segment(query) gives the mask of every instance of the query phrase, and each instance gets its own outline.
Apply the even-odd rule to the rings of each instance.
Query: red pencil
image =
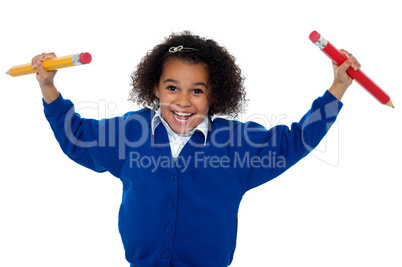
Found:
[[[364,73],[360,70],[355,71],[351,67],[346,72],[354,79],[374,97],[381,103],[390,107],[394,107],[390,99],[390,96],[386,93],[375,83]],[[318,46],[332,61],[338,65],[340,65],[347,60],[346,56],[340,53],[340,51],[324,38],[317,32],[313,31],[309,36],[310,40]]]

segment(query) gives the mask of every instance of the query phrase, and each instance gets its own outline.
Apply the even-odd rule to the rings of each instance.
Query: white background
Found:
[[[278,123],[289,125],[302,117],[315,98],[323,94],[333,81],[331,62],[307,37],[315,29],[338,48],[349,50],[360,60],[363,70],[392,97],[395,109],[381,105],[356,83],[352,85],[343,99],[344,107],[338,120],[318,149],[280,177],[247,193],[240,206],[237,248],[232,266],[318,267],[327,266],[402,266],[401,165],[401,116],[402,104],[401,81],[401,27],[400,2],[391,0],[287,1],[118,1],[24,1],[9,1],[0,8],[1,42],[0,71],[4,73],[12,66],[27,63],[36,54],[53,51],[59,56],[89,51],[94,59],[89,65],[59,70],[55,82],[64,97],[88,106],[80,111],[84,117],[105,118],[139,109],[127,101],[130,85],[130,74],[145,53],[171,33],[188,29],[196,34],[212,38],[226,47],[236,58],[245,76],[249,102],[249,110],[238,118],[244,121],[255,118],[268,127]],[[34,75],[15,78],[0,74],[1,151],[0,198],[0,266],[76,266],[127,266],[117,226],[118,213],[122,190],[121,182],[108,173],[97,174],[70,161],[61,151],[44,117],[40,91]]]

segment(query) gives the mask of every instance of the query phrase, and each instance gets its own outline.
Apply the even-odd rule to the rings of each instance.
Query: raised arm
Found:
[[[325,136],[329,129],[336,119],[339,112],[342,106],[341,100],[348,87],[352,84],[353,79],[345,72],[350,66],[356,70],[360,68],[358,61],[349,53],[342,49],[342,53],[349,59],[340,66],[333,64],[334,74],[334,80],[332,86],[325,92],[323,96],[316,99],[313,103],[309,111],[303,116],[299,122],[292,123],[291,127],[284,125],[278,125],[268,130],[252,121],[244,124],[238,124],[238,130],[233,130],[233,140],[242,140],[241,145],[232,150],[232,158],[239,159],[236,172],[240,180],[246,191],[262,184],[276,177],[291,167],[313,150]],[[243,139],[235,134],[240,133]]]
[[[38,70],[36,77],[39,83],[43,97],[45,115],[62,150],[72,160],[92,170],[99,172],[108,171],[118,177],[123,161],[119,160],[118,149],[116,145],[118,136],[118,118],[101,120],[87,119],[83,118],[76,112],[72,102],[63,98],[54,85],[54,77],[58,71],[47,71],[41,63],[47,59],[56,57],[55,53],[45,53],[35,56],[32,60],[32,67]]]

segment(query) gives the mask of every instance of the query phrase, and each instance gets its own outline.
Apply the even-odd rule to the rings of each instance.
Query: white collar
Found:
[[[152,134],[154,135],[155,134],[155,130],[160,123],[162,123],[163,124],[170,135],[174,135],[184,137],[191,137],[195,131],[200,131],[204,136],[204,145],[205,145],[207,141],[208,133],[210,126],[210,122],[208,116],[205,116],[201,122],[193,129],[187,133],[185,134],[178,134],[174,132],[163,118],[160,107],[156,112],[152,119],[151,124]]]

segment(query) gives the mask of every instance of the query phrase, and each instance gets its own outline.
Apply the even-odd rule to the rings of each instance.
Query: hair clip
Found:
[[[160,62],[166,57],[172,54],[174,54],[178,52],[186,52],[197,51],[197,49],[184,47],[183,45],[180,45],[176,47],[170,47],[167,53],[161,58],[159,62]]]
[[[170,50],[169,48],[168,53],[176,53],[182,51],[182,50],[190,52],[190,51],[187,50],[191,50],[195,51],[198,49],[190,48],[186,48],[181,45],[180,46],[174,47],[170,47]]]
[[[170,53],[175,53],[181,51],[184,47],[181,45],[176,47],[172,47],[167,51]]]

